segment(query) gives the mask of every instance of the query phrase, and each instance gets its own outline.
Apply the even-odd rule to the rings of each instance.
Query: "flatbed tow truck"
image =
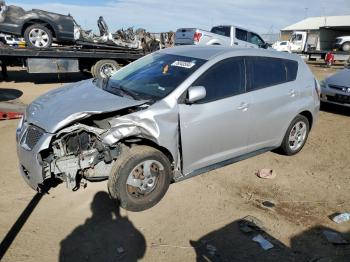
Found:
[[[33,48],[16,48],[5,46],[0,46],[0,61],[7,66],[18,65],[23,65],[27,67],[28,73],[65,73],[82,72],[91,73],[92,76],[96,78],[105,78],[110,76],[119,69],[129,63],[138,59],[147,54],[148,53],[141,49],[134,49],[125,47],[101,45],[99,44],[92,44],[82,43],[85,44],[80,46],[78,42],[77,45],[72,46],[52,47],[43,49]]]

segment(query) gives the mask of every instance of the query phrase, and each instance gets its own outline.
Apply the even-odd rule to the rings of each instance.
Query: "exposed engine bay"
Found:
[[[72,189],[78,186],[77,182],[82,178],[90,180],[100,180],[108,177],[113,162],[120,153],[120,146],[109,146],[102,143],[98,138],[96,134],[88,131],[84,128],[79,128],[71,133],[63,134],[52,142],[52,152],[43,161],[47,164],[45,170],[46,175],[54,174],[56,177],[60,178],[66,182],[68,188]]]

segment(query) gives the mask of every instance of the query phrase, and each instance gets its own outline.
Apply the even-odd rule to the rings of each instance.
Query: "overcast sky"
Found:
[[[154,32],[168,31],[183,27],[197,27],[208,30],[211,26],[221,24],[233,24],[242,26],[256,31],[260,33],[277,32],[282,28],[303,19],[307,16],[340,15],[350,15],[350,0],[274,0],[216,0],[212,1],[208,0],[112,0],[108,1],[86,0],[54,0],[50,2],[39,0],[16,0],[12,1],[5,1],[9,4],[13,4],[21,6],[26,9],[36,8],[64,14],[70,13],[83,28],[97,30],[96,21],[101,14],[108,24],[111,31],[132,26],[145,28],[149,31]]]

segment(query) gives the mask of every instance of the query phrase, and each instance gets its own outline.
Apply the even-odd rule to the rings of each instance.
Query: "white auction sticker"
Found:
[[[191,68],[196,65],[194,64],[196,63],[190,62],[180,61],[176,61],[172,63],[171,66],[174,66],[186,68],[190,69]]]

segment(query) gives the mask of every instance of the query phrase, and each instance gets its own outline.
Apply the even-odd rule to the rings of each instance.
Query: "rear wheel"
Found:
[[[121,68],[119,64],[116,61],[112,60],[99,60],[92,68],[93,72],[92,74],[95,78],[100,79],[109,78]]]
[[[308,137],[309,132],[309,128],[310,128],[308,119],[306,117],[302,115],[298,115],[292,122],[289,127],[286,133],[282,143],[281,148],[286,155],[294,155],[298,153],[302,149],[305,144]]]
[[[350,51],[350,42],[347,42],[342,45],[342,50],[347,52]]]
[[[110,174],[108,182],[108,190],[112,198],[119,202],[120,206],[131,211],[142,211],[152,207],[158,203],[163,197],[168,189],[171,179],[171,165],[169,160],[163,153],[156,149],[148,146],[138,146],[138,145],[129,149],[125,147],[119,158],[114,165]]]
[[[52,32],[46,27],[40,24],[35,24],[26,28],[25,32],[24,33],[24,37],[28,47],[41,48],[46,48],[50,47],[53,41],[53,39]]]

